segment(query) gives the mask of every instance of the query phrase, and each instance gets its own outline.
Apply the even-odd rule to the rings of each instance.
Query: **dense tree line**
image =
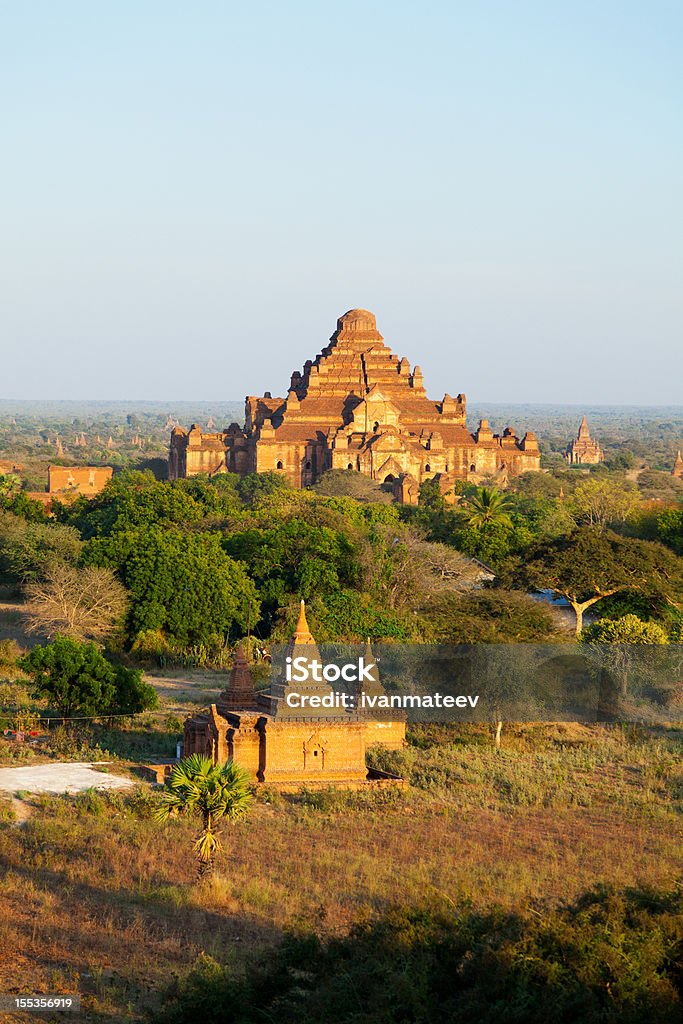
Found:
[[[106,640],[139,651],[232,643],[249,631],[264,641],[284,638],[292,626],[299,598],[308,600],[311,625],[321,640],[394,640],[442,643],[559,640],[558,624],[548,605],[531,599],[529,593],[546,591],[564,598],[575,612],[577,633],[587,608],[593,617],[616,619],[629,615],[658,623],[669,637],[680,623],[683,594],[683,511],[678,500],[651,502],[620,472],[588,474],[563,471],[519,477],[506,489],[457,483],[454,503],[446,500],[432,481],[422,485],[418,507],[398,507],[383,487],[352,472],[329,472],[313,490],[294,491],[278,473],[159,482],[150,472],[120,472],[97,497],[57,505],[49,522],[8,506],[0,513],[0,573],[5,581],[24,588],[36,628],[84,639]]]

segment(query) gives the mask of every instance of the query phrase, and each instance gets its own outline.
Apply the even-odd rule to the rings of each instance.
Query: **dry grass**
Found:
[[[152,669],[146,673],[145,680],[154,686],[161,700],[175,707],[186,707],[194,710],[197,705],[205,705],[213,702],[227,683],[228,673],[197,669],[180,669],[166,670]]]
[[[590,730],[567,734],[561,728],[512,733],[501,756],[480,742],[438,742],[410,755],[424,766],[447,764],[454,777],[423,782],[431,788],[374,793],[263,795],[247,819],[227,828],[217,878],[197,889],[193,884],[195,869],[189,851],[192,825],[180,822],[162,830],[150,818],[151,793],[144,787],[131,796],[82,794],[79,798],[32,798],[31,813],[20,828],[8,821],[0,827],[0,991],[58,988],[84,991],[88,1021],[137,1020],[174,973],[183,972],[202,950],[222,961],[268,948],[290,927],[305,927],[324,933],[341,933],[352,923],[396,903],[468,899],[474,906],[537,907],[570,899],[597,883],[670,885],[680,868],[680,804],[683,797],[676,732],[641,737],[620,731]]]

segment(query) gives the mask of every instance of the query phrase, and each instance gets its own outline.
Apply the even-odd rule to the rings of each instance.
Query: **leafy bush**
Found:
[[[22,650],[18,644],[12,639],[2,639],[0,642],[0,670],[15,669],[22,654]]]
[[[54,705],[64,717],[81,716],[103,716],[119,714],[135,714],[157,706],[158,700],[155,690],[144,682],[141,671],[111,664],[93,643],[80,643],[67,637],[57,636],[52,643],[34,648],[19,664],[34,680],[34,696],[45,699]]]
[[[430,907],[394,909],[378,920],[355,927],[348,936],[323,943],[313,934],[292,935],[261,963],[249,963],[243,976],[203,955],[186,978],[175,985],[154,1021],[158,1024],[253,1024],[265,1020],[275,1024],[293,1021],[340,1024],[538,1024],[552,1020],[560,1024],[641,1024],[646,1021],[668,1024],[681,1019],[680,979],[683,968],[683,891],[664,892],[636,889],[619,892],[597,889],[578,899],[573,905],[542,914],[511,913],[496,909],[484,914],[463,905],[448,913]]]
[[[173,647],[163,632],[159,629],[146,629],[138,633],[131,647],[131,652],[142,662],[150,661],[162,664],[173,654]]]
[[[10,798],[3,794],[0,797],[0,825],[5,824],[14,824],[16,821],[16,814]]]
[[[79,812],[86,816],[102,817],[107,805],[106,800],[93,786],[77,794],[74,799],[74,803]]]
[[[633,614],[628,614],[616,619],[602,619],[584,628],[581,634],[581,641],[586,643],[630,645],[661,644],[667,643],[667,635],[663,628],[654,622],[644,622],[637,616]]]
[[[152,820],[159,802],[157,794],[147,786],[139,785],[133,789],[128,791],[123,798],[124,804],[127,811],[136,818],[143,820]]]
[[[50,730],[47,740],[46,747],[50,754],[64,759],[100,761],[108,758],[108,752],[99,747],[91,730],[79,723],[79,728],[71,729],[61,726]]]
[[[144,633],[161,631],[171,639],[181,644],[204,643],[215,633],[239,635],[246,630],[251,606],[252,623],[257,619],[260,606],[254,585],[242,563],[234,560],[223,549],[218,535],[210,533],[184,533],[175,528],[155,525],[128,532],[119,531],[108,537],[88,541],[84,557],[86,563],[114,568],[130,593],[132,602],[128,620],[129,637]]]

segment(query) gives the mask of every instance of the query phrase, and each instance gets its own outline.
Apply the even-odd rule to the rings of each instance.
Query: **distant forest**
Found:
[[[220,430],[234,422],[243,423],[244,407],[241,401],[213,402],[16,401],[0,399],[0,459],[18,461],[24,468],[24,486],[29,490],[44,490],[47,464],[107,464],[119,468],[150,468],[163,479],[171,425],[197,423],[204,429]],[[603,447],[608,465],[626,470],[643,468],[670,471],[677,449],[683,447],[683,406],[641,407],[626,406],[510,405],[481,403],[468,406],[468,426],[473,431],[483,416],[498,433],[510,424],[520,433],[532,429],[538,436],[545,468],[558,468],[562,463],[561,453],[576,435],[582,414],[587,416],[591,433]]]

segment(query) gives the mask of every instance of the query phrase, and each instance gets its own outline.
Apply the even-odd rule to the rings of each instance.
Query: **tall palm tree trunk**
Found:
[[[213,851],[203,856],[199,855],[198,874],[198,879],[209,878],[213,875],[215,864],[215,855]],[[213,821],[211,813],[205,812],[203,816],[203,836],[210,835],[213,831]]]

